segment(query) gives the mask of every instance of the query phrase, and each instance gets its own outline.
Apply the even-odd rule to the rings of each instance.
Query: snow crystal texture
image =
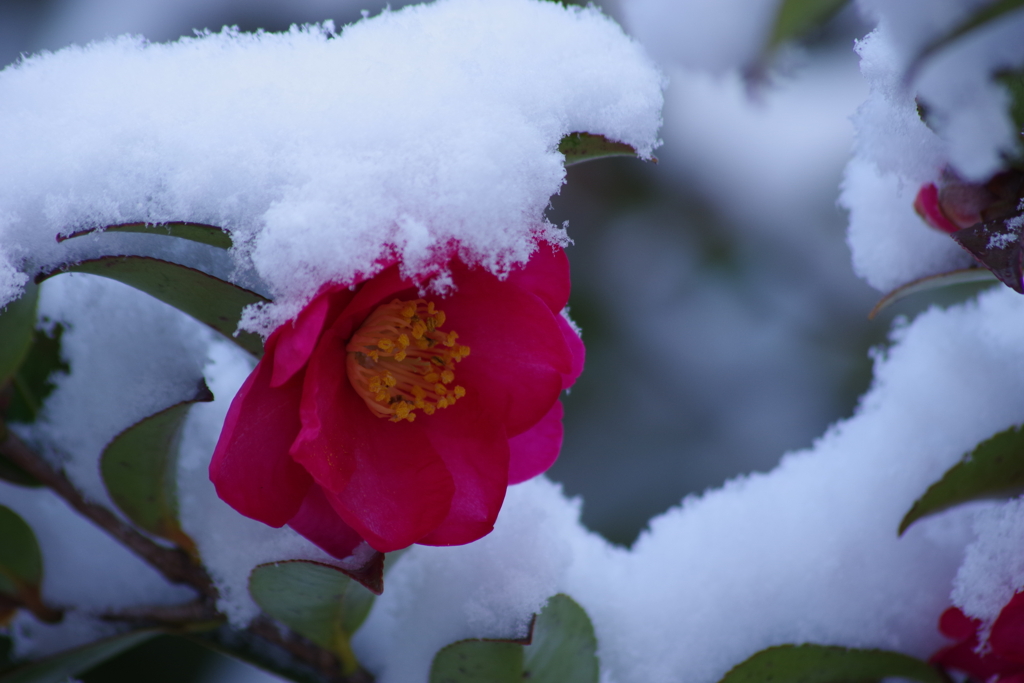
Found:
[[[499,272],[528,258],[539,239],[564,243],[564,231],[547,223],[542,212],[565,178],[558,142],[569,132],[586,131],[631,144],[646,159],[657,144],[663,80],[641,48],[595,8],[571,8],[533,0],[445,0],[377,15],[335,32],[330,22],[280,34],[223,32],[157,45],[129,36],[24,59],[0,72],[0,305],[17,295],[22,277],[11,266],[28,273],[81,257],[96,243],[56,245],[54,237],[81,229],[135,221],[195,221],[230,229],[236,244],[236,264],[253,267],[280,305],[251,326],[264,332],[288,318],[325,281],[350,282],[397,255],[409,275],[428,277],[456,250],[463,259]],[[102,246],[117,250],[113,235]]]

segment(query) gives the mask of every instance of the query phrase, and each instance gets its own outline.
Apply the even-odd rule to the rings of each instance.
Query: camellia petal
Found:
[[[436,451],[440,453],[448,470],[452,475],[456,488],[448,514],[435,530],[417,542],[426,545],[459,545],[477,540],[491,531],[503,501],[508,484],[509,453],[510,445],[502,427],[482,407],[470,392],[454,406],[438,412],[429,419],[424,421],[423,427]]]
[[[559,454],[563,439],[563,415],[564,411],[561,401],[556,401],[545,417],[527,431],[509,440],[510,457],[508,475],[508,484],[518,484],[545,472],[553,465]]]
[[[297,513],[288,523],[291,528],[333,556],[343,558],[348,557],[363,540],[359,534],[345,523],[334,510],[321,488],[317,486],[312,486]]]
[[[568,303],[570,292],[569,261],[563,250],[550,248],[546,245],[540,245],[537,251],[526,264],[511,271],[508,276],[507,281],[541,298],[553,312],[560,312]]]
[[[585,361],[585,347],[579,335],[572,327],[563,315],[558,315],[557,321],[562,332],[563,337],[571,355],[571,368],[569,373],[563,375],[563,388],[567,389],[571,387],[582,372]]]
[[[242,514],[274,527],[280,527],[295,515],[313,482],[305,469],[290,459],[289,449],[300,427],[297,406],[302,390],[302,377],[296,377],[276,389],[270,386],[276,339],[273,334],[266,344],[267,353],[233,399],[210,464],[210,477],[220,498]]]
[[[559,328],[558,317],[537,297],[519,288],[502,283],[495,276],[480,270],[461,274],[455,281],[461,295],[445,300],[443,305],[451,326],[473,351],[458,367],[458,383],[480,387],[480,399],[505,425],[509,437],[521,433],[540,420],[561,393],[564,375],[572,373],[572,357]]]
[[[279,334],[278,347],[273,356],[273,374],[269,385],[276,388],[290,379],[306,365],[319,339],[328,318],[333,297],[317,295],[299,314],[294,323],[282,325],[276,332]],[[348,294],[350,299],[351,293],[339,293],[343,297]]]
[[[285,522],[328,552],[342,559],[364,541],[381,553],[415,544],[450,545],[472,542],[493,530],[510,478],[519,482],[546,470],[557,456],[562,439],[560,394],[582,370],[584,350],[578,335],[560,314],[569,295],[568,262],[563,252],[542,246],[530,261],[503,280],[482,268],[470,269],[457,259],[448,264],[452,286],[441,295],[402,277],[398,264],[381,264],[384,269],[354,288],[327,284],[295,319],[275,331],[267,342],[264,357],[233,403],[210,471],[222,497],[244,514],[278,526]]]

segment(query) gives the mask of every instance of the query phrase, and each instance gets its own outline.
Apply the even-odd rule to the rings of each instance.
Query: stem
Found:
[[[63,498],[68,504],[135,553],[173,583],[190,585],[200,593],[202,599],[183,605],[139,608],[101,616],[101,619],[159,626],[173,633],[189,632],[189,627],[224,620],[214,606],[219,595],[206,570],[180,549],[163,547],[137,531],[105,507],[88,501],[61,472],[34,451],[0,422],[0,454]],[[308,683],[373,683],[373,675],[361,668],[347,676],[342,675],[338,658],[333,654],[262,615],[243,631],[224,625],[206,633],[189,635],[193,639],[287,677]]]
[[[217,593],[208,574],[201,566],[196,565],[186,553],[180,549],[163,547],[137,531],[106,508],[88,501],[61,472],[35,453],[11,431],[7,430],[0,444],[0,453],[22,469],[55,492],[78,512],[104,530],[156,569],[173,583],[190,585],[206,598],[216,599]]]

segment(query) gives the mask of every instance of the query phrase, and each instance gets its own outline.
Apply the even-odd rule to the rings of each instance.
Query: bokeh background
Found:
[[[550,220],[569,223],[574,284],[570,313],[582,328],[588,351],[587,370],[567,398],[564,453],[548,475],[584,499],[583,523],[616,543],[630,545],[651,518],[690,496],[744,473],[770,470],[784,453],[809,446],[832,423],[851,413],[870,380],[869,349],[883,343],[896,315],[913,314],[915,303],[901,304],[870,322],[866,315],[879,296],[853,275],[845,242],[845,216],[836,204],[843,168],[854,140],[849,117],[867,94],[852,46],[868,29],[851,10],[844,10],[801,45],[786,48],[756,80],[732,72],[711,77],[668,62],[661,65],[669,79],[662,146],[656,164],[614,158],[571,167],[563,192],[551,200]],[[159,42],[226,25],[273,31],[330,18],[339,26],[380,11],[385,3],[367,0],[0,0],[0,65],[12,64],[22,55],[132,32]],[[83,676],[84,681],[261,681],[264,675],[181,640],[156,640]],[[601,3],[609,14],[621,18],[623,0]]]

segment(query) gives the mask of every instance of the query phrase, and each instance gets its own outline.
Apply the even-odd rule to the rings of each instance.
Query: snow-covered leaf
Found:
[[[171,236],[205,244],[222,249],[230,249],[233,243],[229,234],[219,227],[199,223],[181,222],[174,222],[157,224],[137,222],[108,226],[104,228],[79,231],[65,237],[59,237],[58,241],[64,241],[75,237],[102,232],[124,232]]]
[[[900,535],[916,521],[926,516],[937,513],[959,504],[978,499],[1012,497],[1024,491],[1024,427],[1017,426],[999,433],[980,444],[962,460],[951,468],[918,499],[902,520],[899,529]]]
[[[785,42],[799,38],[828,20],[846,4],[847,0],[783,0],[777,12],[771,36],[768,44],[769,50]]]
[[[297,560],[256,566],[249,577],[249,591],[253,598],[265,613],[278,620],[309,640],[337,654],[347,675],[359,667],[350,645],[351,636],[361,625],[370,611],[375,597],[371,592],[337,568],[314,562]]]
[[[1024,0],[997,0],[993,2],[984,4],[971,14],[963,21],[925,46],[913,60],[907,70],[908,78],[912,79],[925,61],[934,54],[948,46],[964,36],[974,31],[1002,18],[1005,14],[1024,8]]]
[[[214,398],[205,382],[201,380],[193,396],[144,419],[121,432],[106,446],[101,457],[100,466],[104,483],[111,498],[124,514],[142,529],[173,542],[191,553],[195,553],[195,544],[182,530],[178,520],[177,477],[178,448],[182,429],[189,410],[195,402],[210,402]]]
[[[21,665],[5,673],[0,673],[0,683],[62,683],[125,651],[142,643],[159,634],[157,630],[148,629],[123,634],[95,642],[37,661]]]
[[[254,355],[262,356],[262,341],[258,335],[242,331],[235,336],[242,309],[251,304],[267,302],[265,297],[197,270],[174,263],[148,257],[134,256],[111,256],[80,262],[40,276],[37,280],[66,272],[80,272],[103,276],[125,283],[151,295],[207,324]]]
[[[929,683],[949,683],[947,678],[936,668],[920,660],[900,653],[874,649],[857,649],[809,644],[774,646],[758,652],[732,669],[721,679],[720,683],[763,683],[768,680],[774,683],[849,683],[875,681],[886,678],[895,677]]]
[[[432,665],[430,683],[484,683],[527,680],[537,683],[597,683],[599,675],[599,665],[596,655],[597,641],[591,621],[582,607],[565,594],[557,594],[551,598],[535,620],[530,637],[521,642],[471,639],[450,644],[438,652]]]
[[[568,166],[587,161],[610,157],[623,156],[636,157],[636,150],[632,147],[623,143],[610,140],[602,135],[593,135],[586,133],[576,132],[563,137],[559,144],[558,149],[565,157],[565,165]]]
[[[929,276],[917,279],[899,287],[885,295],[876,305],[869,314],[869,319],[873,319],[877,314],[889,306],[913,294],[956,285],[983,282],[996,282],[997,278],[991,271],[981,268],[967,268]]]
[[[33,531],[15,512],[0,504],[0,587],[0,594],[9,598],[15,603],[28,609],[43,621],[59,621],[61,617],[60,613],[47,607],[42,603],[39,592],[43,571],[42,556]]]
[[[954,232],[952,236],[957,243],[973,255],[976,260],[991,271],[999,280],[1019,293],[1024,294],[1024,285],[1022,285],[1022,262],[1021,227],[1001,217]]]
[[[4,387],[24,361],[31,348],[36,316],[36,306],[38,298],[38,286],[29,283],[21,297],[7,305],[0,313],[0,387]]]

